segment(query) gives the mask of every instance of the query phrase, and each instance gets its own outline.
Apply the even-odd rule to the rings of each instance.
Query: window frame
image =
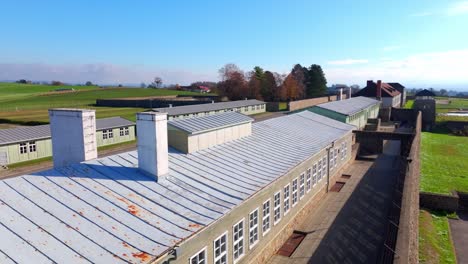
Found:
[[[298,178],[296,177],[292,182],[292,196],[291,194],[292,200],[292,207],[295,207],[297,205],[298,201]]]
[[[249,236],[248,235],[249,242],[249,250],[256,246],[258,243],[260,238],[259,235],[259,209],[258,207],[249,213],[249,219],[248,217],[249,226],[248,224],[249,230],[248,228]],[[251,222],[255,220],[255,218],[251,219],[251,215],[255,214],[256,213],[256,223],[257,224],[253,223],[253,226]],[[254,231],[253,236],[254,238],[256,232],[256,240],[252,242],[252,231]]]
[[[289,183],[283,187],[283,215],[286,216],[290,210],[291,208],[290,190],[290,185]]]
[[[320,182],[322,178],[322,160],[320,157],[319,160],[317,164],[317,169],[318,167],[317,174],[317,182]]]
[[[226,256],[226,263],[228,263],[228,231],[225,231],[225,232],[213,240],[213,263],[217,263],[215,262],[219,260],[224,256]],[[221,239],[223,236],[227,236],[225,238],[225,250],[223,255],[223,252],[221,250],[221,241],[220,244],[220,254],[217,258],[216,255],[216,241]]]
[[[271,199],[267,199],[262,205],[262,236],[265,236],[271,229]],[[268,202],[268,211],[266,215],[265,211],[265,204],[267,204]],[[265,220],[267,220],[267,226],[268,226],[265,230]]]
[[[327,156],[325,156],[327,155],[323,156],[322,161],[322,173],[323,177],[321,179],[326,177],[327,173]]]
[[[19,154],[27,154],[28,152],[28,144],[26,143],[19,143]]]
[[[308,168],[306,172],[306,193],[309,193],[311,191],[312,187],[312,168]]]
[[[107,130],[102,130],[102,139],[104,140],[108,139],[108,137]]]
[[[30,153],[35,152],[37,152],[37,146],[36,141],[31,141],[27,143],[28,148],[28,152]]]
[[[312,185],[313,187],[317,185],[318,181],[317,174],[317,164],[316,162],[313,166],[312,173],[313,171],[312,180]]]
[[[304,172],[300,174],[299,179],[299,200],[303,199],[305,195],[305,172]]]
[[[233,245],[232,243],[233,249],[233,263],[236,263],[242,259],[245,255],[245,244],[244,240],[245,236],[245,218],[241,218],[243,219],[241,220],[232,226],[233,236]],[[237,232],[234,231],[237,225],[238,227],[242,222],[242,232],[241,234],[242,236],[236,240],[235,239]],[[235,244],[239,245],[240,241],[242,245],[242,254],[238,255],[236,259],[235,257],[235,252],[236,254],[235,248]],[[239,252],[239,248],[238,246],[238,250]]]
[[[114,138],[113,131],[113,129],[108,129],[108,137],[109,139]]]
[[[124,128],[122,127],[119,128],[119,133],[120,137],[123,137],[124,135]]]
[[[196,257],[198,257],[200,253],[204,252],[204,262],[202,263],[200,263],[199,259],[196,264],[206,264],[207,262],[207,247],[205,246],[204,248],[193,255],[189,259],[189,264],[192,264],[192,260]]]
[[[281,204],[282,206],[281,199],[281,190],[277,192],[276,192],[273,197],[273,225],[276,226],[281,220]],[[276,199],[277,195],[279,198],[278,205],[276,205]],[[276,214],[276,210],[278,209],[278,214]],[[278,215],[278,217],[276,220],[276,216]]]

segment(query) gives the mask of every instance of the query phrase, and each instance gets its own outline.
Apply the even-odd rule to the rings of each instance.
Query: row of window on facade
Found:
[[[102,138],[105,139],[110,139],[114,137],[112,128],[107,130],[103,130],[102,133]],[[119,135],[122,136],[120,137],[129,135],[129,127],[123,127],[119,128]]]
[[[327,156],[323,156],[310,168],[309,168],[298,177],[276,192],[273,197],[273,227],[281,221],[281,217],[287,215],[291,209],[297,205],[299,200],[303,199],[306,193],[309,193],[320,181],[326,177],[327,171]],[[245,254],[244,232],[245,228],[244,223],[244,218],[232,226],[233,241],[232,254],[234,264],[241,259]],[[213,241],[213,260],[215,264],[223,264],[228,263],[228,250],[227,246],[228,232],[226,231]],[[259,208],[257,208],[248,215],[248,235],[249,249],[252,249],[260,241],[259,230]],[[262,236],[264,236],[271,230],[271,200],[269,199],[262,204],[261,211],[261,224]],[[343,142],[339,148],[331,149],[329,160],[331,171],[337,167],[337,159],[340,152],[341,160],[345,159],[347,152],[347,145]],[[189,264],[207,264],[207,249],[205,247],[190,258]],[[283,202],[281,202],[281,194],[283,197]]]
[[[19,150],[20,154],[25,154],[29,152],[36,152],[37,150],[36,146],[36,142],[35,141],[32,141],[28,142],[24,142],[19,144]]]

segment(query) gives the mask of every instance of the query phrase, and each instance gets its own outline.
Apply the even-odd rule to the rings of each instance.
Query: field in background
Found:
[[[0,83],[0,123],[8,123],[26,125],[31,125],[44,123],[48,123],[48,114],[47,109],[58,107],[69,107],[95,109],[98,118],[117,116],[121,116],[134,121],[136,112],[145,110],[142,108],[122,108],[100,107],[94,106],[96,99],[140,97],[151,96],[180,95],[200,95],[199,93],[159,89],[125,88],[99,88],[95,86],[59,86],[5,83]],[[55,89],[64,88],[74,89],[76,91],[70,91],[56,92]]]
[[[456,110],[461,109],[468,109],[468,99],[457,98],[437,97],[437,101],[436,108],[438,114],[441,113],[447,113],[447,112]],[[436,122],[441,123],[448,121],[468,121],[468,117],[458,116],[449,116],[437,115],[436,120]]]
[[[441,212],[436,212],[421,210],[419,218],[419,257],[420,263],[434,263],[449,264],[456,263],[456,259],[454,251],[454,247],[452,241],[449,228],[448,217],[454,217]]]
[[[406,104],[404,106],[405,109],[412,109],[414,104],[414,100],[407,100]]]
[[[451,190],[463,191],[468,192],[468,137],[449,135],[451,134],[443,134],[448,131],[434,131],[434,133],[426,132],[422,132],[421,157],[421,181],[420,185],[422,191],[446,194],[449,194]]]

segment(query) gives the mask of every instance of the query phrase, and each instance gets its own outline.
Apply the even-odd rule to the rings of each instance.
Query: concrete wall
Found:
[[[327,96],[324,97],[315,98],[300,100],[296,101],[292,101],[288,103],[288,109],[289,111],[293,111],[302,109],[314,106],[320,104],[325,103],[330,101],[334,101],[336,100],[336,96],[331,96],[334,97],[334,100],[332,100]]]
[[[206,247],[208,263],[213,263],[213,241],[227,231],[228,263],[233,263],[233,233],[232,229],[233,225],[244,219],[244,245],[245,255],[237,263],[263,263],[271,257],[288,238],[303,216],[319,203],[321,198],[328,188],[327,178],[325,177],[313,187],[310,192],[306,191],[304,197],[298,201],[297,205],[291,208],[285,216],[283,210],[283,188],[297,178],[320,159],[326,156],[328,161],[328,151],[325,149],[303,162],[250,197],[212,224],[206,227],[190,238],[179,245],[179,257],[170,263],[188,263],[190,257],[201,250]],[[342,160],[338,154],[338,166],[331,171],[330,180],[330,186],[336,180],[344,166],[347,165],[350,159],[352,150],[351,141],[352,135],[350,133],[335,143],[335,147],[339,148],[341,142],[346,142],[348,149],[346,157]],[[253,248],[249,248],[248,235],[249,237],[248,222],[249,213],[258,208],[259,212],[259,241]],[[261,226],[262,220],[262,204],[269,199],[271,204],[270,217],[271,229],[267,234],[263,234]],[[279,191],[281,192],[281,220],[275,225],[273,225],[273,195]],[[155,262],[160,264],[161,260]],[[289,195],[292,196],[292,190]]]
[[[420,170],[420,158],[421,124],[421,116],[419,115],[416,119],[415,136],[412,143],[408,159],[401,159],[404,163],[401,172],[404,173],[404,184],[401,201],[399,223],[395,250],[397,255],[394,259],[394,264],[414,264],[419,263],[419,246],[418,242],[419,236],[419,192]]]
[[[308,109],[310,111],[330,118],[341,122],[350,124],[355,126],[359,129],[364,128],[369,118],[377,118],[379,111],[379,105],[374,105],[367,108],[351,116],[346,116],[330,110],[316,106]]]
[[[258,114],[266,112],[266,103],[264,104],[254,105],[250,106],[234,108],[231,108],[213,111],[207,111],[181,115],[168,116],[168,120],[172,120],[188,118],[205,116],[217,114],[227,112],[231,112],[233,111],[241,113],[247,115],[251,115]]]
[[[428,131],[432,129],[435,125],[436,115],[436,104],[434,99],[425,99],[427,100],[416,99],[413,105],[413,109],[416,111],[421,111],[422,113],[422,127],[424,131]]]

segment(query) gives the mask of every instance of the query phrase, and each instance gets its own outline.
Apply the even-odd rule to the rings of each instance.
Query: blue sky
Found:
[[[187,83],[198,80],[217,80],[217,70],[226,63],[235,63],[245,70],[258,66],[285,74],[296,62],[303,65],[320,64],[324,69],[329,83],[365,84],[366,79],[381,79],[385,81],[398,81],[410,87],[468,88],[468,36],[466,29],[468,22],[468,1],[426,0],[399,1],[349,0],[312,1],[308,0],[270,1],[259,0],[217,1],[184,1],[138,0],[88,1],[84,0],[36,1],[11,0],[2,2],[0,54],[0,79],[26,78],[43,80],[58,79],[70,82],[94,81],[99,83],[131,83],[150,82],[153,76],[159,75],[168,83]]]

